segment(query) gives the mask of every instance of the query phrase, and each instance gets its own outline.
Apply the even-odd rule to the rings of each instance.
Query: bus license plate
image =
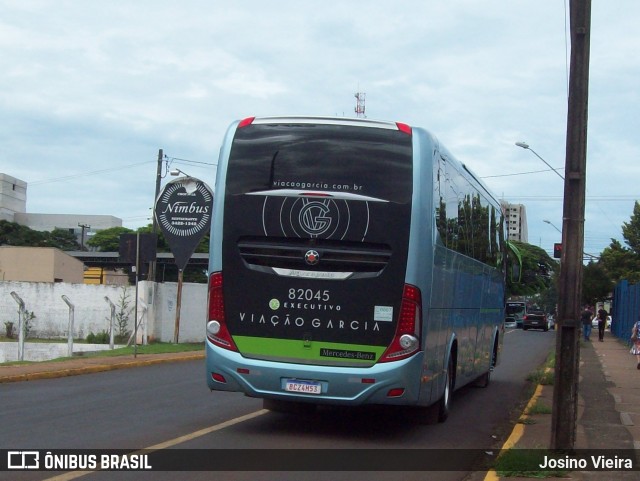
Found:
[[[285,390],[289,392],[305,393],[312,394],[321,394],[321,383],[312,381],[290,380],[286,380],[285,386]]]

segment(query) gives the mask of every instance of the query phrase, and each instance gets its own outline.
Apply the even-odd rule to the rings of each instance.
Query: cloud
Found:
[[[223,3],[200,0],[166,1],[25,1],[0,3],[0,69],[0,171],[28,181],[28,209],[33,212],[66,213],[102,213],[122,217],[130,228],[145,224],[153,201],[158,148],[174,157],[198,161],[179,168],[212,183],[219,145],[230,121],[250,115],[307,114],[353,116],[356,90],[365,92],[368,117],[408,122],[431,130],[458,157],[470,165],[501,198],[527,203],[531,241],[550,250],[557,233],[541,219],[561,225],[563,183],[532,154],[513,145],[524,140],[552,165],[564,167],[567,105],[567,35],[564,2],[498,1],[425,2],[414,0],[400,4],[381,0],[306,2],[283,0],[276,3],[253,0]],[[639,105],[638,92],[640,34],[633,23],[640,14],[640,3],[629,0],[593,3],[586,220],[585,231],[592,250],[599,250],[632,213],[638,152],[633,125]],[[40,184],[69,175],[73,177]]]

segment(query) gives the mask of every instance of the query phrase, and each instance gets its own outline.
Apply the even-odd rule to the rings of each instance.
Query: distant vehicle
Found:
[[[516,318],[511,316],[507,316],[509,317],[505,317],[505,322],[504,324],[505,328],[516,328],[517,326]]]
[[[556,329],[555,328],[555,318],[552,314],[548,314],[547,316],[547,320],[548,328],[552,330]]]
[[[605,329],[610,329],[612,321],[612,317],[611,316],[607,316],[606,323]],[[594,328],[598,328],[598,321],[597,317],[594,317],[592,320],[592,327]]]
[[[536,309],[532,309],[527,311],[523,318],[523,322],[522,326],[523,330],[534,329],[542,329],[545,331],[549,331],[549,326],[548,322],[547,317],[543,310]]]
[[[518,301],[510,301],[506,303],[505,312],[505,322],[508,323],[516,322],[516,327],[521,328],[522,326],[522,320],[526,312],[526,303]]]

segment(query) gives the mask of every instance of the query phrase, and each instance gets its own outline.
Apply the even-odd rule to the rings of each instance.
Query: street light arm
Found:
[[[553,167],[544,159],[539,155],[532,149],[530,147],[527,143],[523,142],[516,142],[515,145],[530,151],[557,174],[564,182],[564,176],[563,176]]]
[[[543,222],[548,224],[555,228],[559,233],[562,233],[562,231],[556,226],[548,220],[544,219],[543,218]]]

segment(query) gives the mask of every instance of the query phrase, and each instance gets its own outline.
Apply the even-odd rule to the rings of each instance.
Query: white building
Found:
[[[528,243],[528,233],[526,213],[526,207],[521,204],[511,204],[504,202],[502,203],[505,214],[505,219],[508,232],[508,240],[512,240],[521,242]]]

